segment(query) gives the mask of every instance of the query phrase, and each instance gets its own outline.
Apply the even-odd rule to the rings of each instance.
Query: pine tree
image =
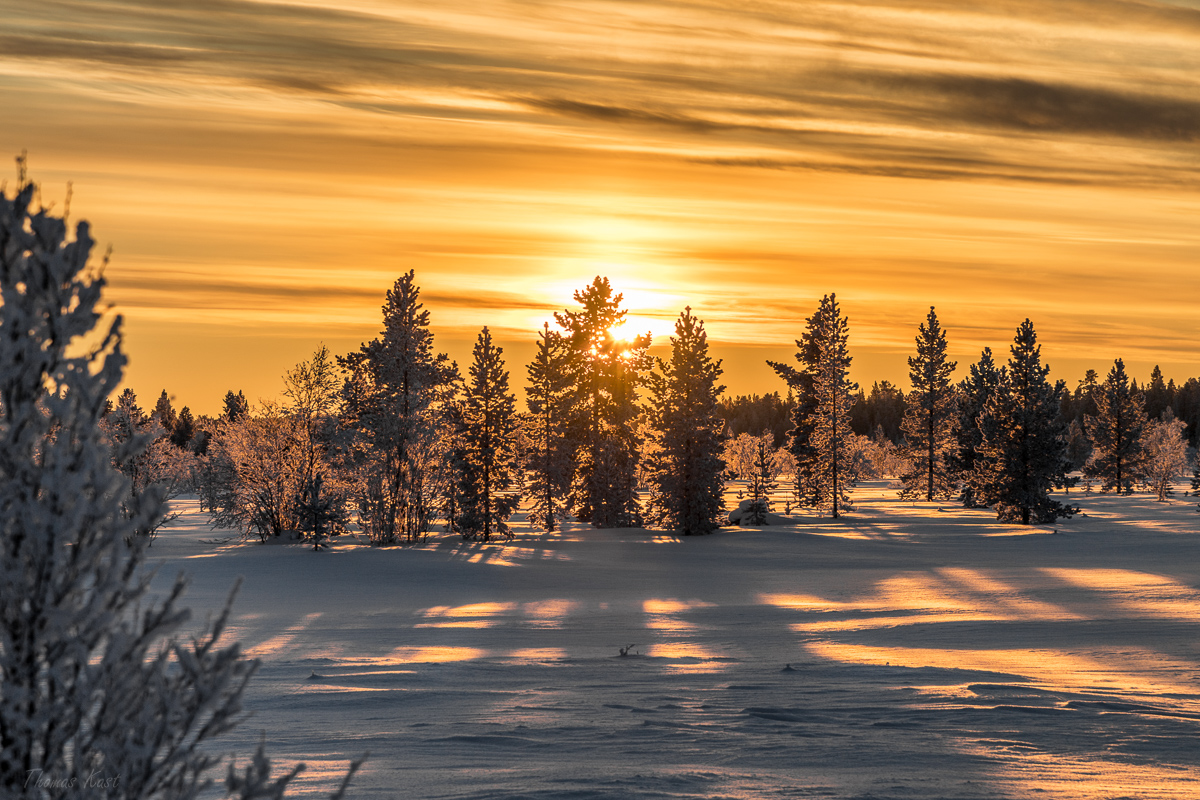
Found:
[[[1193,452],[1193,465],[1192,478],[1190,486],[1194,496],[1200,496],[1200,452]],[[1200,511],[1200,502],[1197,505],[1197,511]]]
[[[1059,517],[1071,516],[1075,510],[1049,498],[1049,490],[1065,483],[1068,468],[1066,427],[1059,417],[1061,386],[1052,386],[1047,379],[1049,368],[1041,365],[1040,350],[1032,323],[1027,318],[1017,330],[1009,361],[1000,384],[989,398],[979,419],[983,439],[979,449],[976,470],[979,499],[996,508],[998,519],[1025,524],[1050,522]]]
[[[330,494],[324,490],[324,476],[319,473],[307,480],[297,503],[298,529],[305,532],[315,551],[327,546],[329,538],[344,532],[347,519],[343,497],[339,494]]]
[[[945,333],[940,327],[935,311],[931,306],[926,323],[921,325],[916,339],[917,355],[908,359],[913,390],[907,397],[907,411],[901,427],[906,436],[905,456],[913,465],[912,471],[903,476],[904,487],[900,496],[907,498],[948,499],[952,493],[948,458],[958,443],[954,435],[958,421],[954,388],[949,379],[957,364],[947,360],[947,342]]]
[[[813,477],[814,483],[813,491],[821,507],[830,508],[833,519],[840,517],[840,510],[848,504],[848,491],[853,485],[854,475],[849,457],[849,441],[854,435],[850,427],[849,413],[858,385],[847,378],[851,357],[848,353],[848,320],[841,315],[834,293],[823,298],[816,314],[808,320],[809,329],[804,338],[810,341],[817,357],[813,367],[813,387],[815,406],[810,443],[817,455]]]
[[[722,371],[720,363],[710,359],[704,323],[692,315],[688,306],[676,322],[670,361],[657,360],[659,372],[650,378],[650,425],[656,448],[650,462],[651,499],[647,513],[652,523],[687,535],[709,533],[719,527],[719,518],[723,511],[724,465],[719,453],[724,422],[719,413],[719,396],[724,388],[716,383]]]
[[[170,436],[170,441],[179,449],[186,450],[197,433],[195,420],[189,407],[184,406],[179,414]]]
[[[228,390],[223,400],[223,417],[228,420],[235,422],[249,414],[249,404],[243,392],[239,390],[235,395],[232,390]]]
[[[1146,416],[1151,420],[1157,420],[1161,418],[1164,412],[1171,408],[1172,393],[1166,382],[1159,366],[1155,364],[1153,368],[1150,381],[1145,387],[1143,396]]]
[[[360,475],[356,489],[359,519],[373,545],[423,540],[427,532],[445,484],[447,462],[444,409],[458,380],[457,369],[444,354],[434,355],[428,313],[420,302],[412,270],[396,281],[383,306],[384,329],[380,337],[362,345],[360,350],[337,360],[348,375],[341,390],[346,426],[354,432],[356,460]]]
[[[748,480],[746,490],[751,501],[746,515],[739,524],[766,525],[768,520],[767,516],[771,510],[771,493],[777,489],[777,483],[773,455],[765,437],[758,437],[755,444],[755,455],[753,469]]]
[[[531,465],[532,479],[530,489],[532,504],[528,516],[529,522],[549,532],[555,530],[557,522],[566,518],[568,510],[567,498],[572,480],[572,450],[569,428],[576,399],[575,389],[569,366],[572,354],[560,333],[550,330],[548,322],[540,333],[535,358],[527,367],[528,383],[526,401],[530,416],[530,437],[532,441]]]
[[[484,327],[477,339],[461,409],[461,419],[458,442],[461,453],[459,505],[460,513],[458,524],[465,538],[486,541],[494,534],[513,538],[507,522],[519,502],[519,495],[509,492],[513,479],[516,438],[515,400],[509,389],[509,374],[502,359],[503,349],[494,345],[488,328]]]
[[[638,444],[636,433],[638,388],[649,365],[649,333],[627,341],[616,338],[615,331],[624,321],[626,312],[620,308],[622,295],[613,293],[608,279],[597,276],[591,285],[573,295],[583,309],[554,315],[565,334],[572,352],[571,367],[576,378],[578,394],[573,427],[576,446],[572,505],[575,517],[598,528],[641,526],[641,511],[636,491]]]
[[[984,507],[991,504],[985,499],[984,474],[979,470],[980,450],[983,444],[983,433],[980,427],[980,420],[989,400],[1006,379],[1006,368],[996,368],[990,348],[984,348],[979,361],[971,366],[969,376],[958,385],[958,404],[957,447],[952,455],[950,471],[952,476],[959,481],[961,488],[960,500],[967,507]]]
[[[795,355],[799,368],[783,363],[771,361],[767,362],[789,385],[789,396],[794,399],[791,415],[792,426],[787,432],[787,446],[795,461],[795,472],[792,492],[797,504],[804,507],[818,507],[821,502],[817,477],[819,454],[813,442],[813,434],[817,404],[815,385],[816,366],[819,355],[815,340],[810,336],[795,341],[798,351]]]
[[[1141,475],[1143,460],[1141,439],[1146,423],[1142,394],[1133,388],[1125,372],[1122,359],[1117,359],[1104,382],[1093,394],[1097,414],[1085,416],[1085,426],[1093,446],[1093,457],[1084,469],[1089,478],[1099,478],[1102,490],[1128,494]]]
[[[0,192],[0,662],[0,794],[7,798],[88,797],[106,796],[190,799],[207,790],[221,759],[208,752],[214,739],[234,727],[242,715],[241,696],[256,663],[241,658],[237,647],[217,644],[230,613],[228,605],[214,623],[184,639],[175,636],[189,615],[178,605],[185,585],[182,576],[157,602],[148,597],[151,575],[145,569],[145,540],[135,534],[162,516],[158,495],[146,491],[130,517],[123,506],[129,481],[112,467],[112,454],[99,426],[108,394],[119,384],[126,360],[121,348],[121,317],[107,318],[99,302],[104,279],[87,264],[93,243],[87,223],[78,223],[69,242],[67,221],[30,207],[36,188],[22,177],[15,198]],[[249,772],[231,775],[226,789],[235,797],[279,797],[295,772],[273,781],[261,747]],[[137,435],[120,444],[118,457],[146,446],[149,437]],[[42,777],[52,779],[57,789],[38,786]],[[116,788],[110,796],[96,782]]]
[[[163,434],[168,436],[173,433],[178,419],[166,390],[164,389],[161,393],[151,417],[158,422],[162,429]]]

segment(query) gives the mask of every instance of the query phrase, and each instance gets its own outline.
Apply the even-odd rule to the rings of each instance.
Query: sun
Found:
[[[609,333],[615,341],[631,343],[639,336],[649,333],[654,343],[659,344],[666,342],[666,337],[674,334],[674,326],[672,321],[655,317],[651,317],[629,314],[624,321],[609,328]]]

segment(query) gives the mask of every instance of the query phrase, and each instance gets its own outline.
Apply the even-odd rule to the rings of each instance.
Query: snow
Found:
[[[596,530],[575,523],[552,535],[533,533],[517,513],[514,542],[482,544],[439,535],[416,547],[370,548],[344,536],[326,553],[297,544],[264,547],[209,528],[194,499],[176,501],[184,516],[153,543],[160,590],[181,569],[193,577],[187,601],[200,618],[220,607],[237,576],[244,576],[232,632],[263,663],[247,694],[250,719],[225,741],[245,761],[262,734],[276,763],[308,762],[297,788],[326,795],[350,758],[368,750],[372,756],[354,781],[350,797],[467,798],[1066,797],[1200,797],[1200,516],[1191,497],[1160,504],[1149,496],[1068,495],[1087,515],[1031,528],[998,523],[990,511],[898,500],[886,482],[871,482],[854,491],[855,511],[840,520],[792,514],[762,528],[724,528],[710,536],[680,538],[642,529]]]

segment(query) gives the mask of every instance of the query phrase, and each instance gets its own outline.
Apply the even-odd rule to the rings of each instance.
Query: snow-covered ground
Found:
[[[232,634],[264,662],[247,695],[253,717],[224,743],[245,759],[263,734],[276,763],[308,762],[300,788],[326,793],[351,756],[371,751],[350,796],[418,798],[751,798],[1200,797],[1200,518],[1192,497],[1159,504],[1150,497],[1071,496],[1087,516],[1029,528],[999,524],[990,512],[898,501],[884,481],[855,490],[856,511],[841,520],[795,515],[782,525],[683,539],[643,530],[597,530],[570,524],[561,535],[533,534],[518,514],[517,539],[507,545],[463,543],[457,536],[432,537],[424,546],[374,549],[344,537],[327,553],[296,544],[261,546],[209,528],[193,500],[177,503],[186,514],[152,546],[161,586],[180,569],[193,576],[187,602],[200,617],[220,606],[237,576],[244,576]]]

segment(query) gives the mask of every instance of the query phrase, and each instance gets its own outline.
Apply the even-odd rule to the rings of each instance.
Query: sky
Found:
[[[323,344],[342,354],[378,334],[384,293],[403,272],[415,270],[439,348],[466,365],[476,333],[486,324],[506,352],[514,384],[522,384],[538,328],[598,274],[623,293],[633,324],[664,342],[684,305],[704,320],[731,393],[783,390],[765,359],[787,360],[822,295],[835,292],[849,320],[855,379],[906,384],[916,328],[935,305],[962,373],[986,345],[1005,358],[1017,325],[1031,317],[1054,375],[1074,386],[1088,367],[1104,373],[1119,356],[1142,381],[1155,363],[1177,382],[1200,373],[1200,2],[998,0],[985,7],[946,0],[776,2],[683,0],[409,1],[93,0],[0,1],[0,154],[29,152],[30,175],[59,206],[71,182],[71,217],[88,219],[102,248],[112,246],[106,297],[124,318],[127,382],[149,406],[163,389],[198,413],[215,413],[226,390],[241,388],[252,401],[278,395],[283,373]]]

